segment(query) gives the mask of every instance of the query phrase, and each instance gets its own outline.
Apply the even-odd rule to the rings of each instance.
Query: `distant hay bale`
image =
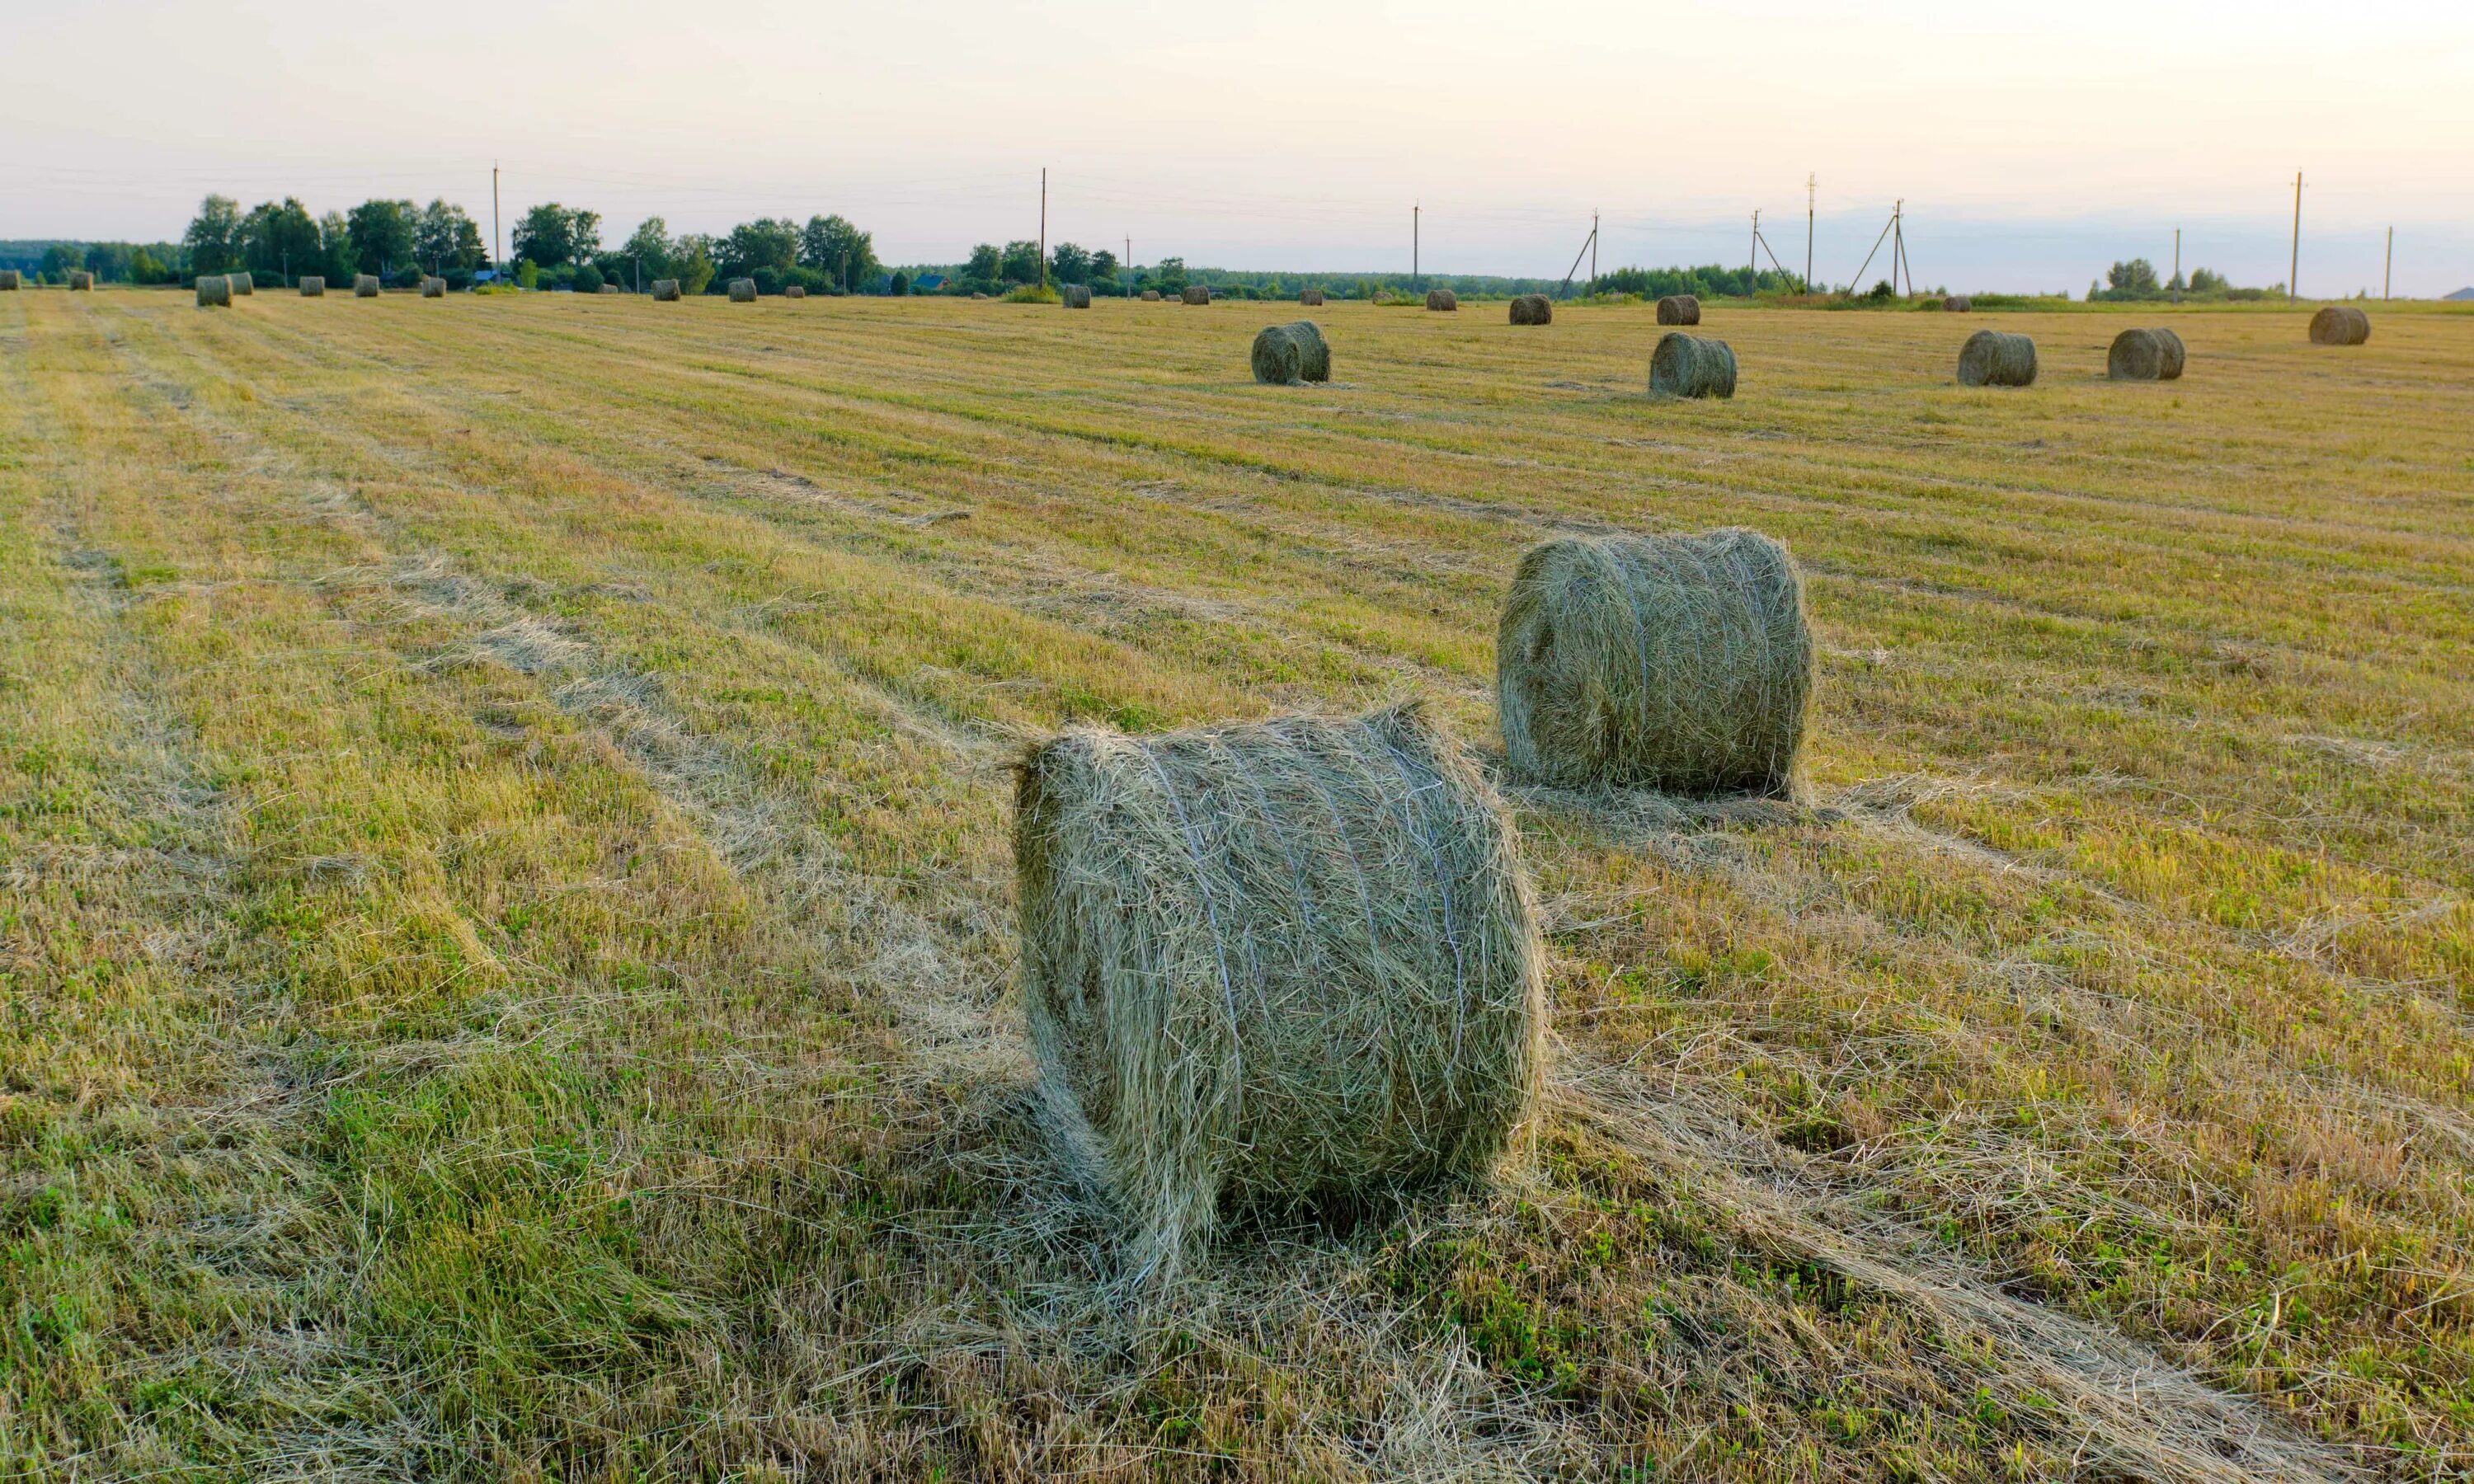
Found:
[[[13,269],[0,270],[0,292],[15,292],[20,290],[20,271]]]
[[[2032,384],[2037,375],[2037,358],[2033,340],[2023,334],[2013,334],[1985,329],[1974,333],[1963,346],[1957,366],[1957,380],[1969,387],[2023,387]]]
[[[1326,302],[1325,291],[1310,288],[1301,291],[1298,296],[1298,301],[1301,307],[1322,307]]]
[[[1728,343],[1671,331],[1661,337],[1653,352],[1648,391],[1656,396],[1733,398],[1736,385],[1738,364]]]
[[[602,295],[617,295],[623,292],[620,286],[615,283],[604,282],[597,288],[596,293]]]
[[[1162,301],[1163,295],[1155,289],[1144,289],[1140,295],[1140,300],[1146,302],[1157,302]]]
[[[1513,325],[1542,325],[1552,323],[1552,303],[1544,295],[1530,294],[1517,297],[1511,300],[1509,322]]]
[[[2367,316],[2362,309],[2349,305],[2329,305],[2318,310],[2310,322],[2309,334],[2314,344],[2336,346],[2358,346],[2367,342],[2370,331]]]
[[[675,278],[662,278],[654,281],[651,287],[651,297],[655,301],[671,302],[681,300],[681,282]]]
[[[728,299],[731,303],[754,303],[757,298],[757,286],[752,278],[741,277],[729,280],[726,289]]]
[[[305,275],[300,279],[298,287],[301,297],[324,297],[326,290],[326,283],[323,276]]]
[[[447,281],[441,276],[424,276],[421,281],[420,294],[423,299],[443,299],[447,292]]]
[[[2122,331],[2113,341],[2108,351],[2107,372],[2110,379],[2150,381],[2178,379],[2184,371],[2186,350],[2177,333],[2168,328],[2132,328]]]
[[[984,300],[988,299],[988,295],[983,292],[975,292],[969,297],[974,300]]]
[[[94,278],[91,272],[84,271],[72,271],[68,275],[68,289],[73,292],[90,292],[94,285]]]
[[[1972,313],[1972,297],[1967,295],[1951,295],[1944,299],[1941,306],[1946,313]]]
[[[237,297],[254,297],[254,280],[250,273],[244,271],[228,275],[231,291]]]
[[[353,290],[355,298],[374,298],[379,295],[381,286],[379,278],[373,275],[362,274],[355,276]]]
[[[1251,368],[1257,382],[1284,385],[1330,380],[1330,355],[1328,346],[1318,325],[1308,320],[1269,327],[1257,334],[1251,348]]]
[[[1515,775],[1562,786],[1645,786],[1673,793],[1780,796],[1793,792],[1806,727],[1813,651],[1797,569],[1780,543],[1750,530],[1729,528],[1695,536],[1565,538],[1533,547],[1518,564],[1501,619],[1498,646],[1498,705],[1508,759]]]
[[[1434,287],[1425,294],[1425,308],[1430,311],[1441,312],[1457,312],[1457,297],[1455,291]]]
[[[1031,751],[1019,765],[1015,830],[1024,1001],[1042,1101],[1068,1164],[1104,1190],[1128,1229],[1128,1256],[1138,1279],[1165,1273],[1210,1238],[1223,1209],[1362,1211],[1407,1188],[1489,1174],[1533,1114],[1544,1064],[1543,950],[1516,835],[1499,800],[1448,737],[1412,706],[1358,719],[1290,718],[1147,737],[1078,729]]]
[[[1206,305],[1211,302],[1211,292],[1207,285],[1189,284],[1181,292],[1181,302],[1187,305]]]
[[[1061,287],[1061,304],[1069,309],[1090,309],[1092,301],[1092,292],[1088,285],[1069,284]]]
[[[1701,305],[1696,296],[1686,294],[1661,297],[1656,304],[1656,323],[1661,325],[1698,325],[1701,321]]]
[[[196,302],[199,307],[230,307],[232,300],[231,283],[226,275],[199,275],[195,281]]]
[[[785,287],[782,292],[784,298],[790,299],[803,299],[807,295],[807,291],[803,285],[793,284]]]

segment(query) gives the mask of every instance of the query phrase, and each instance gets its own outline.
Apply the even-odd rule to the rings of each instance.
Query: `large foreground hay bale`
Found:
[[[1071,309],[1089,309],[1092,302],[1092,292],[1088,285],[1069,284],[1061,287],[1061,300],[1063,307]]]
[[[1163,297],[1159,291],[1154,289],[1144,289],[1140,295],[1140,300],[1146,302],[1161,302]]]
[[[665,302],[678,301],[682,298],[680,282],[677,278],[662,278],[654,281],[651,287],[651,296],[654,300]]]
[[[1957,380],[1964,386],[2024,387],[2032,384],[2037,374],[2037,357],[2033,341],[2026,335],[1986,330],[1976,331],[1963,346],[1957,367]]]
[[[1325,291],[1310,288],[1301,291],[1298,296],[1298,301],[1301,307],[1322,307],[1326,302]]]
[[[2122,331],[2113,341],[2108,350],[2107,372],[2110,379],[2151,381],[2179,379],[2186,362],[2186,349],[2177,333],[2169,328],[2132,328]]]
[[[733,303],[754,303],[757,299],[757,286],[752,278],[741,277],[729,280],[726,289],[728,300]]]
[[[1206,285],[1189,284],[1182,290],[1181,302],[1188,305],[1207,305],[1211,300],[1211,292]]]
[[[324,297],[326,292],[326,282],[323,276],[313,275],[305,275],[300,279],[298,287],[301,297]]]
[[[448,289],[447,281],[441,276],[425,276],[421,280],[420,294],[423,299],[442,299],[446,296]]]
[[[1530,294],[1516,297],[1510,303],[1509,323],[1516,325],[1543,325],[1552,323],[1552,302],[1543,295]]]
[[[1669,396],[1732,398],[1737,380],[1737,364],[1732,348],[1725,342],[1671,331],[1661,337],[1653,352],[1648,389],[1652,395]]]
[[[1701,320],[1701,305],[1696,296],[1690,295],[1662,296],[1656,303],[1656,323],[1661,325],[1698,325]]]
[[[2366,343],[2370,330],[2367,315],[2362,309],[2348,305],[2330,305],[2317,310],[2310,323],[2309,332],[2311,341],[2316,344],[2337,346],[2357,346]]]
[[[782,292],[784,298],[791,299],[803,299],[807,295],[807,291],[803,285],[793,284],[785,287]]]
[[[1043,1100],[1069,1161],[1104,1190],[1127,1221],[1138,1275],[1162,1271],[1210,1235],[1224,1206],[1287,1210],[1363,1208],[1405,1187],[1488,1172],[1534,1110],[1543,1056],[1542,948],[1514,831],[1497,798],[1450,740],[1412,706],[1352,720],[1298,717],[1143,738],[1079,729],[1031,752],[1020,766],[1015,831],[1026,1012]]]
[[[1972,313],[1972,297],[1967,295],[1950,295],[1943,300],[1942,307],[1947,313]]]
[[[232,300],[231,283],[227,275],[201,275],[195,279],[196,303],[200,307],[230,307]]]
[[[20,290],[20,271],[13,269],[0,270],[0,292],[14,292]]]
[[[235,297],[254,297],[254,279],[249,272],[244,271],[228,275],[231,291]]]
[[[68,276],[68,289],[73,292],[91,292],[94,285],[94,278],[91,272],[84,271],[71,271]]]
[[[1457,297],[1455,292],[1449,289],[1436,288],[1428,291],[1425,296],[1425,308],[1430,311],[1441,312],[1457,312]]]
[[[1689,537],[1566,538],[1534,547],[1521,560],[1503,611],[1498,641],[1498,702],[1508,758],[1516,775],[1563,786],[1642,785],[1675,793],[1783,795],[1792,791],[1804,736],[1813,652],[1798,573],[1783,547],[1756,532],[1731,528]]]
[[[1330,356],[1327,343],[1317,324],[1308,320],[1265,328],[1254,340],[1251,349],[1251,366],[1256,381],[1280,385],[1329,381]]]
[[[379,295],[381,286],[379,278],[373,275],[362,274],[355,276],[353,291],[355,298],[374,298]]]

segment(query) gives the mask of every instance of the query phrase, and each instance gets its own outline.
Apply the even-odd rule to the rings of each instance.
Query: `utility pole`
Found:
[[[1903,219],[1904,200],[1900,199],[1894,204],[1893,227],[1893,272],[1892,276],[1894,293],[1898,292],[1899,281],[1904,272],[1908,295],[1913,291],[1911,271],[1906,269],[1904,249]]]
[[[2289,304],[2294,302],[2298,295],[2298,238],[2303,181],[2302,173],[2297,169],[2295,180],[2292,246],[2289,274]]]
[[[2393,225],[2387,228],[2387,243],[2384,255],[2383,291],[2383,301],[2389,300],[2391,279],[2393,246]]]
[[[1044,289],[1048,282],[1048,274],[1046,243],[1047,170],[1044,166],[1041,173],[1040,224],[1040,285]]]
[[[1804,286],[1806,294],[1810,295],[1813,258],[1814,226],[1814,203],[1817,176],[1808,172],[1807,182],[1807,258]]]
[[[1748,251],[1748,273],[1757,275],[1759,242],[1758,222],[1759,211],[1757,207],[1752,215],[1752,241]]]
[[[1421,203],[1413,203],[1413,288],[1417,286],[1421,275],[1420,257],[1421,246]]]
[[[1599,213],[1593,210],[1590,239],[1590,293],[1594,297],[1595,289],[1595,282],[1598,276],[1597,246],[1599,227]]]
[[[2183,288],[2179,266],[2181,236],[2181,229],[2177,227],[2174,233],[2173,269],[2171,283],[2173,296],[2172,302],[2178,306]]]
[[[494,159],[493,175],[493,268],[504,277],[503,242],[500,232],[499,194],[499,165]],[[639,265],[639,278],[641,281],[641,265]]]

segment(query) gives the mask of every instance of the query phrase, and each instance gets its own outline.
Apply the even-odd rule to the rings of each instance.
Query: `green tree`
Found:
[[[2123,262],[2116,261],[2107,272],[2108,298],[2130,299],[2158,297],[2162,292],[2162,286],[2152,263],[2143,257]]]
[[[834,286],[860,285],[874,280],[885,269],[874,251],[872,236],[838,215],[812,217],[800,232],[798,262],[823,275]]]
[[[135,249],[132,255],[129,268],[129,281],[138,284],[155,284],[172,281],[169,269],[153,256],[148,249],[142,246]]]
[[[676,239],[671,248],[673,275],[680,280],[682,293],[691,296],[703,294],[710,286],[716,275],[714,239],[704,234],[689,234]]]
[[[317,224],[298,198],[286,198],[281,203],[266,203],[253,209],[241,224],[241,263],[259,282],[277,282],[289,286],[298,275],[316,271],[323,261],[323,245]]]
[[[436,275],[455,271],[470,272],[479,267],[486,257],[486,250],[473,222],[461,206],[434,200],[420,211],[414,222],[415,256]]]
[[[911,278],[906,271],[897,270],[892,274],[890,281],[890,293],[895,297],[909,297],[911,291]]]
[[[1050,265],[1054,277],[1058,283],[1086,284],[1094,277],[1093,259],[1089,251],[1073,243],[1059,243],[1051,252]]]
[[[1089,270],[1090,279],[1093,283],[1112,282],[1116,279],[1119,266],[1113,253],[1105,249],[1092,254]]]
[[[358,272],[383,277],[413,262],[416,256],[415,221],[418,213],[410,201],[388,201],[372,199],[348,212],[348,233]]]
[[[1004,261],[1002,250],[991,244],[982,243],[973,248],[961,276],[972,285],[994,285],[1001,275]]]
[[[1188,272],[1180,256],[1161,259],[1152,272],[1152,284],[1165,295],[1179,295],[1188,283]]]
[[[716,254],[717,271],[726,277],[758,277],[761,286],[778,289],[783,275],[799,262],[800,231],[790,220],[761,218],[739,226],[720,241]]]
[[[626,274],[623,280],[632,288],[647,282],[674,275],[675,258],[673,246],[663,218],[656,216],[645,219],[620,248],[618,255],[625,261]]]
[[[2230,287],[2228,280],[2221,274],[2203,268],[2195,268],[2190,276],[2189,291],[2195,294],[2222,293]]]
[[[594,211],[568,208],[555,203],[531,206],[515,227],[511,248],[520,258],[528,258],[546,270],[561,267],[589,257],[599,251],[600,217]]]
[[[39,262],[37,276],[40,281],[64,284],[72,272],[85,271],[86,264],[86,253],[82,244],[53,243],[46,247]]]
[[[1041,278],[1041,262],[1039,245],[1032,240],[1016,240],[1007,244],[1003,253],[999,276],[1007,283],[1035,283]]]
[[[211,193],[204,198],[184,235],[183,244],[189,253],[194,274],[204,276],[227,273],[239,265],[239,240],[240,211],[234,199]]]
[[[328,211],[319,222],[321,251],[318,273],[333,286],[348,283],[357,269],[348,219],[342,212]]]

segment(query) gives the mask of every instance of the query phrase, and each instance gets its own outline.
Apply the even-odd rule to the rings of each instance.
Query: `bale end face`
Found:
[[[1330,351],[1319,326],[1309,320],[1268,328],[1258,334],[1251,348],[1252,371],[1257,382],[1285,385],[1330,380]]]
[[[2184,368],[2187,352],[2177,333],[2168,328],[2133,328],[2123,330],[2114,339],[2108,350],[2107,372],[2109,379],[2148,381],[2179,379]]]
[[[229,278],[223,275],[202,275],[195,280],[196,302],[199,307],[230,307],[232,300],[231,287]]]
[[[2328,305],[2317,311],[2310,323],[2309,332],[2312,343],[2332,346],[2357,346],[2366,343],[2370,330],[2367,315],[2362,309],[2349,305]]]
[[[1510,303],[1509,323],[1515,325],[1542,325],[1550,323],[1552,319],[1552,303],[1542,295],[1533,294],[1516,297]]]
[[[678,302],[682,297],[680,281],[674,278],[656,279],[651,286],[651,297],[656,302]]]
[[[2029,336],[1987,330],[1977,331],[1963,346],[1958,362],[1957,381],[1968,387],[2026,387],[2035,381],[2038,370],[2035,346]]]
[[[326,282],[322,276],[308,275],[300,279],[298,288],[301,297],[324,297],[326,290]]]
[[[1656,319],[1660,325],[1696,326],[1701,321],[1701,305],[1696,296],[1688,295],[1664,296],[1657,301]]]
[[[1187,285],[1181,292],[1181,302],[1187,305],[1208,305],[1212,298],[1210,289],[1204,285]]]
[[[1430,311],[1441,312],[1457,312],[1457,297],[1455,291],[1438,288],[1429,290],[1425,297],[1425,308]]]
[[[1661,337],[1653,353],[1649,383],[1651,395],[1692,398],[1732,398],[1735,392],[1738,369],[1733,349],[1725,342],[1671,331]]]

